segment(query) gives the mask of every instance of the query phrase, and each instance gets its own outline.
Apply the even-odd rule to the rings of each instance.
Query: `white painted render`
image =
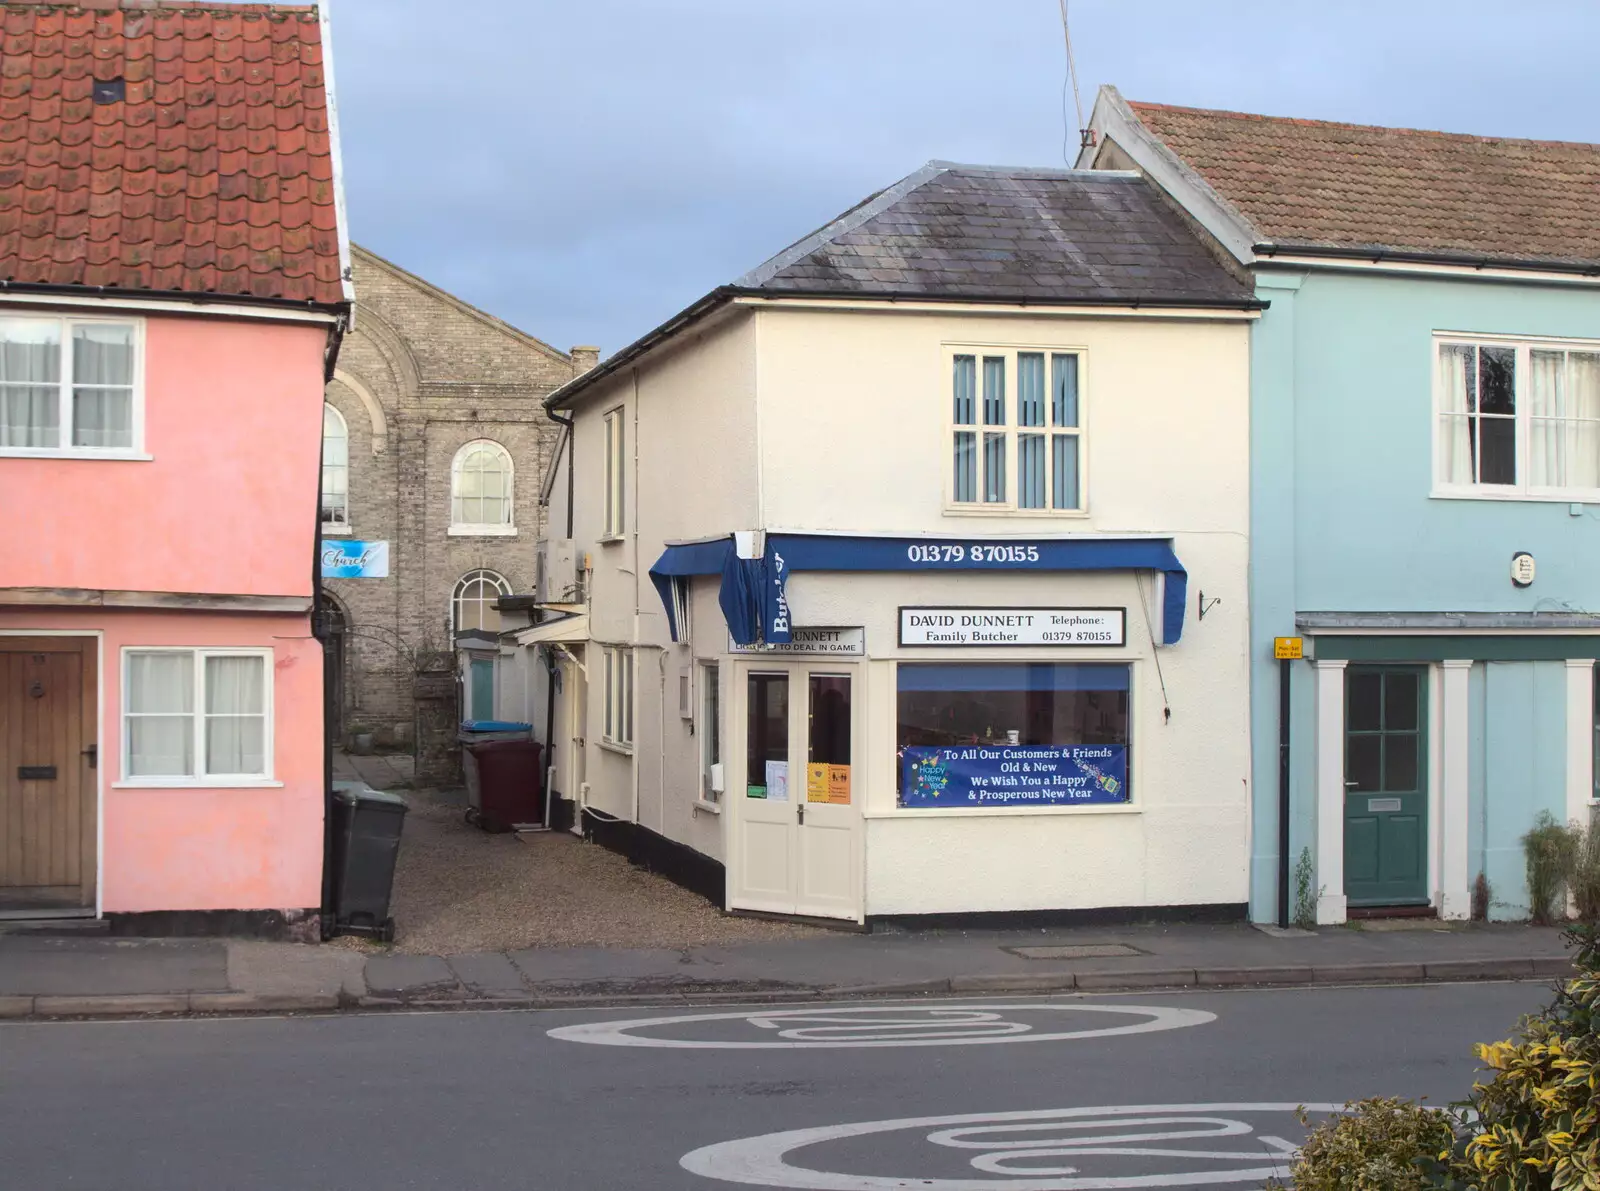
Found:
[[[1244,902],[1248,890],[1248,324],[1234,311],[1212,318],[961,311],[740,306],[698,323],[580,396],[575,416],[576,550],[590,559],[590,643],[572,650],[587,664],[587,729],[581,765],[588,805],[727,862],[729,802],[743,792],[742,759],[726,752],[745,709],[726,635],[713,576],[692,581],[688,641],[674,643],[647,569],[667,545],[751,529],[967,537],[1149,534],[1172,538],[1190,579],[1182,642],[1158,648],[1160,578],[1150,573],[795,573],[788,588],[796,625],[865,627],[867,658],[852,660],[867,729],[855,746],[855,805],[864,817],[864,913],[873,915]],[[1127,661],[1132,664],[1131,804],[1099,808],[898,809],[895,792],[895,660]],[[1082,350],[1088,507],[1083,514],[962,514],[946,511],[949,344]],[[1116,648],[1031,651],[897,646],[899,605],[1126,606],[1128,644]],[[701,662],[720,664],[727,791],[721,813],[699,800]],[[628,752],[602,744],[601,646],[635,647],[634,746]],[[601,541],[605,414],[621,407],[629,430],[626,533]],[[693,674],[696,718],[679,715],[679,676]],[[566,479],[551,484],[550,526],[564,526]],[[557,749],[574,735],[568,698],[557,701]],[[1222,602],[1196,617],[1199,593]]]

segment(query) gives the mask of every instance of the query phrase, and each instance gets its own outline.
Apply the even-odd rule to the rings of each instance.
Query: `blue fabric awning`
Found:
[[[768,534],[764,558],[738,560],[732,538],[668,547],[649,573],[666,607],[674,640],[678,637],[672,581],[693,575],[723,575],[722,605],[736,642],[750,644],[737,634],[750,631],[751,622],[785,634],[760,638],[770,641],[787,640],[787,606],[781,602],[788,571],[877,572],[1018,571],[1153,571],[1165,575],[1161,643],[1174,646],[1181,638],[1187,601],[1187,575],[1168,538],[951,539],[927,537],[864,537],[809,534]],[[729,578],[730,561],[738,565],[734,578]],[[729,617],[730,602],[738,612]]]

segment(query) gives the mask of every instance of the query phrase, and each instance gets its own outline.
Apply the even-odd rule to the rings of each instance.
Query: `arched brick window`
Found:
[[[452,492],[451,533],[469,535],[509,535],[515,533],[513,518],[513,493],[514,471],[510,454],[502,445],[491,440],[476,440],[466,444],[457,452],[452,467]]]

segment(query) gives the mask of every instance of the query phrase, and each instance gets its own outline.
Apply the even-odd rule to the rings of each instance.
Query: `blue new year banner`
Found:
[[[1128,802],[1126,745],[983,745],[944,747],[907,746],[900,751],[903,779],[899,805],[906,807],[1081,805]]]

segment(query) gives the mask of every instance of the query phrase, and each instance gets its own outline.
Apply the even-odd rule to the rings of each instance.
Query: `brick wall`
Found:
[[[545,417],[541,401],[550,391],[593,363],[593,351],[559,352],[357,247],[353,254],[357,307],[353,332],[346,337],[327,399],[345,417],[350,437],[350,537],[390,542],[389,578],[328,580],[324,584],[345,613],[344,716],[346,733],[355,723],[370,727],[380,744],[410,747],[415,729],[414,674],[429,655],[450,650],[449,604],[458,580],[476,568],[496,571],[519,593],[532,592],[536,543],[543,531],[538,492],[559,428]],[[507,448],[514,464],[514,537],[451,536],[451,464],[460,446],[475,439],[492,439]]]

